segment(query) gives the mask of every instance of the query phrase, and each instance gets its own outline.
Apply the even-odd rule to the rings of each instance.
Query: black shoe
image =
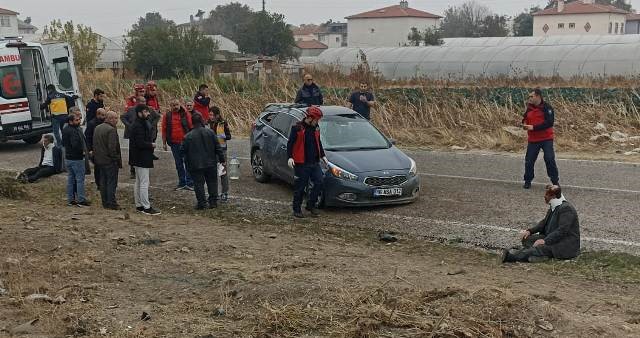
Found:
[[[525,182],[523,186],[524,189],[530,189],[531,187],[531,182]]]
[[[320,215],[320,214],[316,208],[306,207],[305,209],[310,213],[312,217],[319,217]]]
[[[299,212],[294,212],[293,215],[295,218],[305,218],[305,216],[301,213],[303,212],[297,211]]]
[[[143,207],[136,207],[136,211],[138,212],[142,212],[146,209]]]
[[[208,208],[210,209],[214,209],[218,207],[217,203],[209,203],[209,204]]]
[[[153,160],[159,160],[159,157],[154,154],[151,156],[153,156]]]
[[[507,262],[507,259],[509,255],[509,251],[506,249],[502,249],[501,253],[498,256],[498,264],[502,264]]]
[[[159,215],[161,214],[160,211],[156,210],[152,207],[145,209],[142,211],[144,214],[151,215]]]
[[[117,211],[122,209],[121,208],[119,205],[108,205],[103,207],[105,208],[103,209],[113,210]]]
[[[228,202],[228,194],[226,193],[224,193],[220,195],[220,201],[224,203]]]
[[[194,191],[194,187],[189,185],[185,185],[183,188],[184,190],[189,191]]]
[[[208,208],[203,205],[197,205],[195,208],[195,210],[206,210],[204,209]]]
[[[92,204],[88,201],[81,201],[83,202],[79,202],[78,201],[77,206],[82,207],[90,207],[91,205]]]
[[[75,200],[74,201],[68,202],[67,206],[77,206],[78,204]]]

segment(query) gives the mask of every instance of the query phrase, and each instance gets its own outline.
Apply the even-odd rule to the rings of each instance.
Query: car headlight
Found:
[[[351,173],[345,170],[334,164],[330,163],[328,165],[330,173],[335,177],[347,180],[351,180],[355,181],[358,180],[358,176]]]
[[[417,173],[417,167],[416,163],[413,159],[409,158],[411,162],[411,166],[409,172],[412,176],[415,176]]]

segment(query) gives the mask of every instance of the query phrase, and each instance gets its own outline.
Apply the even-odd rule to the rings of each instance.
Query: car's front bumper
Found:
[[[409,177],[407,181],[400,185],[389,187],[375,187],[364,184],[362,180],[356,181],[351,181],[337,178],[331,175],[326,175],[324,181],[324,201],[326,206],[340,207],[351,206],[355,207],[393,205],[411,203],[419,198],[421,186],[419,177],[417,175]],[[402,195],[396,196],[374,197],[374,190],[380,188],[402,188]],[[345,194],[353,194],[347,199],[343,198]]]

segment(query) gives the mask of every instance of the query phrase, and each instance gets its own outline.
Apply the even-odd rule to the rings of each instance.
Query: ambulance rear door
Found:
[[[42,45],[49,63],[49,72],[52,79],[58,90],[59,91],[68,95],[77,95],[81,97],[78,78],[75,67],[73,53],[70,47],[67,43],[57,42],[51,43],[43,43]],[[85,115],[85,109],[81,98],[76,100],[76,104],[80,109],[84,117]]]

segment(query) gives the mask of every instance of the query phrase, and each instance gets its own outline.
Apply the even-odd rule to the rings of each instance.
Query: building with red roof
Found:
[[[562,35],[609,35],[624,34],[627,17],[630,13],[614,6],[596,3],[595,0],[580,0],[569,2],[562,0],[557,0],[555,6],[532,14],[534,18],[533,36],[539,36]]]

